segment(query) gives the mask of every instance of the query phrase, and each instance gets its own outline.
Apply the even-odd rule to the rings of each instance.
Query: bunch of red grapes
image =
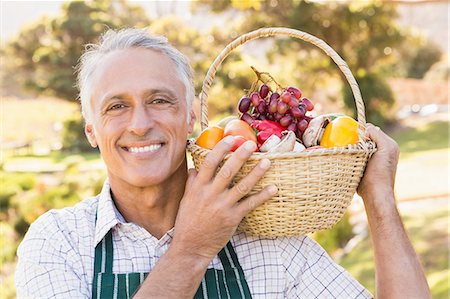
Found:
[[[271,120],[277,122],[288,130],[295,132],[297,138],[301,139],[310,121],[313,117],[305,114],[309,111],[313,111],[314,107],[313,103],[308,99],[302,96],[302,92],[298,89],[294,87],[289,87],[279,93],[277,92],[272,92],[267,84],[262,84],[258,92],[254,92],[247,96],[242,97],[238,104],[238,109],[242,114],[240,118],[250,124],[255,120]]]

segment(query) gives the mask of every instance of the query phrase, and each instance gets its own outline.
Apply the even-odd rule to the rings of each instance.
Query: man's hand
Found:
[[[258,193],[241,200],[263,176],[270,166],[270,161],[266,159],[262,160],[250,173],[234,186],[230,188],[230,182],[257,147],[253,141],[248,141],[238,148],[223,165],[216,175],[217,170],[225,155],[229,153],[234,141],[234,137],[228,137],[219,142],[204,160],[198,173],[192,169],[189,174],[183,199],[181,201],[175,225],[175,235],[171,246],[201,259],[211,260],[226,244],[234,233],[244,216],[270,198],[277,192],[276,186],[270,186]]]
[[[190,170],[183,197],[180,204],[175,224],[174,236],[170,248],[159,261],[142,285],[135,298],[192,298],[198,287],[210,262],[219,251],[225,246],[236,230],[243,217],[252,210],[274,195],[277,191],[276,186],[269,186],[260,192],[246,198],[242,199],[262,177],[270,166],[270,161],[266,159],[262,160],[250,173],[230,189],[230,182],[257,147],[253,141],[248,141],[236,150],[216,174],[218,167],[235,142],[233,137],[228,137],[220,141],[208,155],[205,159],[198,173],[194,170]]]
[[[358,188],[358,192],[364,200],[374,250],[376,285],[377,298],[431,298],[428,285],[422,268],[416,254],[406,233],[395,203],[394,188],[395,177],[399,155],[399,148],[396,142],[378,128],[368,123],[366,130],[366,136],[376,143],[377,151],[369,161],[362,179]]]
[[[394,189],[395,178],[399,156],[399,148],[396,142],[377,127],[371,124],[367,124],[366,131],[366,136],[370,139],[375,142],[377,146],[377,150],[368,162],[364,175],[357,190],[359,195],[366,200],[372,200],[374,194],[385,194],[390,192],[392,193]]]

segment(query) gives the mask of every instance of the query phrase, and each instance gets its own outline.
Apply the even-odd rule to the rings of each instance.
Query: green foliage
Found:
[[[419,79],[423,78],[433,65],[440,61],[443,53],[435,43],[421,36],[413,35],[411,34],[406,37],[406,42],[400,46],[399,53],[401,58],[395,71],[394,69],[393,71],[395,75]]]
[[[422,76],[439,57],[441,53],[436,47],[396,24],[397,8],[394,3],[383,3],[379,1],[341,2],[287,0],[285,1],[259,1],[260,8],[253,7],[247,0],[245,5],[234,5],[234,1],[200,1],[200,5],[211,5],[216,12],[232,11],[243,16],[239,25],[239,32],[247,32],[261,27],[282,26],[298,29],[312,34],[326,41],[347,63],[351,71],[362,85],[361,89],[368,108],[366,112],[368,120],[382,125],[392,117],[389,112],[395,100],[384,78],[396,74],[407,73],[411,76]],[[269,69],[265,69],[286,84],[296,84],[306,91],[326,89],[331,79],[340,73],[335,64],[317,47],[295,39],[284,39],[278,38],[268,55],[271,64]],[[345,104],[348,109],[353,109],[354,101],[350,99],[348,90],[342,88]],[[341,74],[342,86],[349,84]],[[224,82],[222,89],[232,89]],[[341,100],[340,96],[333,96],[331,100]],[[253,10],[259,10],[256,15]],[[410,46],[412,40],[415,46]],[[370,84],[380,84],[375,86]]]
[[[8,75],[15,76],[19,75],[19,80],[25,88],[36,93],[54,95],[69,100],[77,100],[77,91],[75,87],[75,75],[72,69],[77,63],[85,44],[94,42],[106,28],[117,28],[134,26],[142,27],[148,24],[148,20],[141,7],[128,5],[126,1],[100,0],[102,1],[71,1],[64,4],[60,15],[53,18],[43,18],[37,23],[21,31],[18,37],[9,44],[5,54],[16,59],[11,60],[13,73]]]
[[[63,149],[68,151],[77,152],[91,152],[97,149],[92,148],[87,139],[84,132],[84,121],[80,114],[67,118],[63,123],[62,139]]]
[[[21,192],[30,190],[35,186],[36,182],[36,178],[34,174],[8,174],[7,176],[5,172],[0,172],[0,179],[1,183],[0,194],[0,214],[6,213],[6,212],[10,205],[11,201],[13,197]]]
[[[349,220],[349,214],[345,213],[343,217],[332,229],[316,232],[313,237],[327,252],[331,253],[335,252],[338,248],[343,248],[350,239],[354,236],[353,232],[353,228]]]
[[[430,43],[416,49],[416,52],[414,56],[408,64],[408,77],[415,78],[419,79],[424,77],[426,73],[431,67],[432,65],[440,60],[442,54],[440,49],[435,45]]]
[[[14,233],[15,235],[13,228],[6,222],[0,221],[0,249],[1,247],[0,254],[0,265],[2,265],[6,262],[13,260],[16,251],[17,245],[15,242],[11,242],[11,240],[14,240]]]
[[[377,125],[383,128],[389,121],[392,116],[390,112],[395,100],[391,90],[389,86],[380,73],[362,73],[362,75],[356,75],[355,78],[357,81],[360,88],[365,106],[366,121]],[[343,87],[344,101],[345,105],[353,110],[353,115],[355,119],[357,115],[355,101],[353,94],[348,84]]]
[[[66,183],[61,186],[51,187],[41,184],[31,191],[23,194],[19,197],[15,197],[16,201],[14,203],[20,216],[15,220],[15,229],[19,235],[23,235],[26,231],[31,223],[35,221],[40,215],[53,208],[61,208],[73,205],[78,202],[81,198],[78,192],[80,185],[74,181],[70,183]]]

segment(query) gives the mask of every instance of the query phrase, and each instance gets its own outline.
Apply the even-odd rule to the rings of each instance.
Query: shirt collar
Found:
[[[101,193],[99,194],[96,225],[95,228],[95,236],[94,238],[95,246],[103,239],[108,232],[110,230],[119,223],[124,223],[125,221],[123,217],[117,209],[112,198],[111,193],[111,188],[108,180],[106,180],[103,186]]]
[[[99,195],[97,213],[97,217],[95,229],[95,234],[94,238],[95,246],[105,237],[108,232],[118,224],[122,224],[127,223],[123,216],[116,207],[111,195],[111,188],[108,179],[104,183],[101,193]],[[156,242],[162,245],[168,244],[172,239],[174,234],[174,228],[172,228],[158,241],[155,237]],[[152,236],[142,228],[145,233],[142,237]]]

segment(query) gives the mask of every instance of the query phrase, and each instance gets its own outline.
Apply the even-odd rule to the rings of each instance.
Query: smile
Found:
[[[140,153],[151,152],[156,150],[160,148],[161,148],[162,145],[160,144],[152,144],[154,145],[150,145],[141,147],[129,147],[126,149],[130,152],[135,153]]]

